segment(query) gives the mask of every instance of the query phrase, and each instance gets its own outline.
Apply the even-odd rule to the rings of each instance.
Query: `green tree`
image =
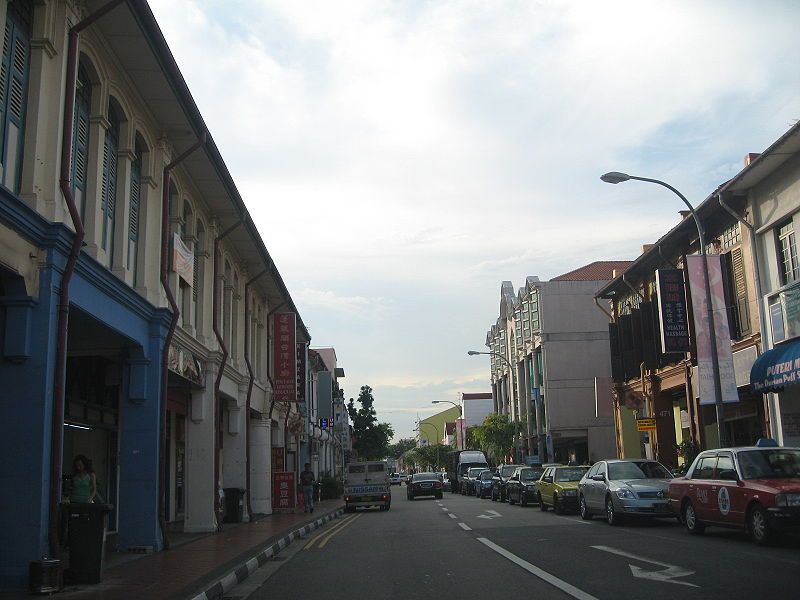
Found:
[[[347,408],[353,429],[353,448],[362,460],[379,460],[387,457],[389,446],[389,441],[395,433],[389,423],[379,423],[374,408],[374,400],[371,386],[363,385],[361,389],[357,400],[361,407],[356,408],[355,401],[351,398],[348,403]]]
[[[398,459],[407,451],[416,448],[416,440],[413,438],[404,438],[393,444],[389,445],[388,450],[387,457]]]
[[[493,414],[487,416],[474,433],[474,436],[480,447],[486,451],[498,461],[502,460],[509,456],[514,456],[514,442],[515,434],[524,431],[526,426],[526,422],[512,422],[506,414]]]
[[[446,454],[452,449],[451,446],[442,444],[422,446],[416,449],[416,453],[419,457],[418,461],[424,469],[432,471],[440,471],[443,466],[446,459]]]

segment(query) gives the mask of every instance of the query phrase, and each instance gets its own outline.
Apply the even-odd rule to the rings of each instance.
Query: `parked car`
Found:
[[[486,469],[481,472],[474,482],[475,495],[480,498],[486,498],[491,497],[493,485],[493,479],[495,474],[492,470]]]
[[[463,479],[460,489],[462,495],[473,495],[475,486],[474,487],[475,478],[483,471],[487,469],[484,465],[479,467],[472,467],[468,469]]]
[[[537,496],[537,500],[542,511],[547,511],[548,507],[552,507],[557,514],[561,514],[567,510],[577,511],[578,505],[578,484],[582,477],[591,467],[585,464],[584,466],[551,466],[546,468],[541,477],[535,484]]]
[[[398,473],[391,473],[390,476],[390,481],[391,485],[401,485],[401,475]]]
[[[668,503],[668,487],[673,475],[667,468],[657,461],[643,459],[629,460],[620,459],[599,461],[588,470],[578,484],[579,509],[582,519],[589,520],[596,514],[603,514],[610,525],[618,525],[627,517],[674,517]]]
[[[438,499],[443,498],[443,486],[439,473],[425,472],[423,473],[417,473],[413,475],[410,483],[407,487],[407,498],[413,501],[416,497],[423,496],[433,496]]]
[[[524,465],[512,464],[507,464],[505,465],[500,465],[497,472],[494,476],[491,497],[493,501],[498,500],[504,503],[507,499],[506,490],[506,485],[509,477],[511,477],[516,469]]]
[[[762,545],[770,543],[780,532],[800,529],[800,448],[778,447],[741,447],[719,449],[702,452],[696,458],[685,475],[671,481],[669,485],[669,502],[674,512],[680,516],[688,531],[693,534],[700,534],[710,525],[745,529],[755,543]]]
[[[506,486],[508,502],[513,505],[518,502],[523,506],[536,501],[536,492],[535,483],[541,476],[544,470],[541,466],[536,466],[526,467],[517,467],[512,475],[508,480]]]

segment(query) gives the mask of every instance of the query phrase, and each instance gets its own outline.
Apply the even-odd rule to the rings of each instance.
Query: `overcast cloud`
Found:
[[[206,121],[317,346],[334,346],[345,373],[346,397],[355,397],[361,384],[373,386],[379,418],[395,426],[396,438],[410,436],[416,417],[435,413],[431,400],[457,400],[458,392],[489,391],[488,361],[465,355],[468,349],[482,350],[486,332],[498,316],[500,281],[511,280],[518,288],[529,274],[546,280],[595,260],[631,259],[675,224],[682,204],[667,192],[644,185],[608,186],[598,179],[604,171],[619,170],[668,180],[696,203],[741,169],[744,154],[764,150],[800,117],[800,38],[796,31],[800,10],[797,1],[489,1],[363,1],[149,0],[160,25]]]

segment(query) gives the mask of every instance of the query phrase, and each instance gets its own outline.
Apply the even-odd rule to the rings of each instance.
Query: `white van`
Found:
[[[379,506],[381,511],[389,510],[391,502],[390,480],[387,466],[384,461],[368,461],[347,463],[344,488],[345,512],[353,512],[358,507]]]

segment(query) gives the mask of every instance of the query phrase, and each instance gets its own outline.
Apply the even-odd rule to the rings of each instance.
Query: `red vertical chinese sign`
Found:
[[[279,402],[294,402],[298,401],[297,392],[297,361],[296,338],[296,315],[292,313],[279,313],[274,316],[274,351],[275,371],[273,400]]]
[[[275,472],[273,475],[273,492],[272,496],[274,509],[280,509],[295,508],[296,495],[295,472]]]

